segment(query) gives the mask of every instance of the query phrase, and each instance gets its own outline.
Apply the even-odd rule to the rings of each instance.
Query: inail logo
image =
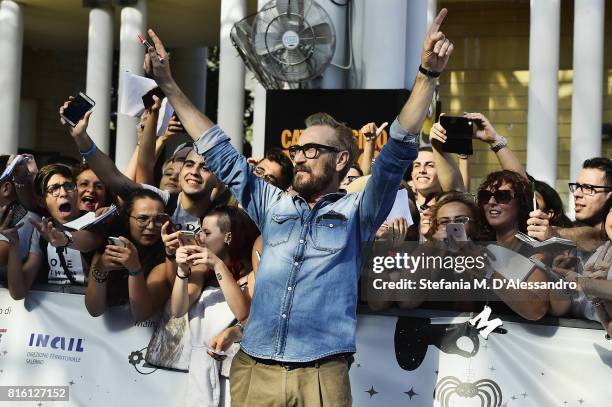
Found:
[[[49,347],[53,349],[60,349],[66,351],[84,352],[83,344],[84,339],[80,338],[69,338],[58,336],[53,336],[46,334],[41,334],[31,333],[29,343],[29,347],[40,347],[45,348]]]

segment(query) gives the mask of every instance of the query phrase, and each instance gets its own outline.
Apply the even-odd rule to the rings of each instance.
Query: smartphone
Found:
[[[446,142],[441,146],[445,152],[460,154],[473,155],[473,149],[472,140],[474,128],[474,121],[463,117],[442,115],[444,116],[440,116],[440,123],[446,131],[447,138]]]
[[[1,223],[4,223],[9,215],[9,212],[11,217],[8,224],[8,228],[12,228],[16,226],[27,214],[27,209],[24,208],[19,201],[12,201],[7,207],[4,213],[3,219],[2,219]]]
[[[164,98],[165,98],[165,94],[163,92],[159,87],[155,87],[155,88],[146,93],[142,98],[143,104],[146,109],[150,109],[154,104],[155,103],[153,97],[154,95],[158,97],[160,100]]]
[[[212,353],[216,355],[223,356],[227,356],[227,352],[223,351],[220,351],[218,352],[208,346],[204,346],[204,347],[207,351]]]
[[[180,230],[178,239],[181,246],[199,245],[197,241],[195,233],[191,231],[181,231]]]
[[[464,225],[459,223],[450,223],[446,225],[446,227],[447,237],[451,237],[456,241],[468,241],[467,236],[466,234]]]
[[[116,237],[108,237],[108,244],[120,247],[125,247],[125,243],[118,238]]]
[[[78,122],[83,118],[86,113],[94,107],[95,103],[94,101],[82,92],[79,92],[78,96],[73,100],[70,103],[61,116],[71,127],[75,127]]]

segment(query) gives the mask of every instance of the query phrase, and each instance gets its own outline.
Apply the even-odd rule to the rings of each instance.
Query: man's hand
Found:
[[[454,46],[439,29],[447,14],[447,9],[443,8],[436,17],[426,33],[422,54],[421,64],[425,69],[436,72],[442,72],[448,61],[449,57],[453,50]]]
[[[153,43],[154,47],[150,47],[145,55],[144,64],[144,70],[146,74],[154,79],[163,91],[164,86],[171,84],[173,80],[170,68],[169,60],[169,56],[161,40],[157,36],[153,30],[149,28],[148,34]]]
[[[232,344],[241,340],[242,338],[242,332],[236,325],[231,327],[227,328],[220,333],[211,340],[209,341],[208,346],[218,352],[222,351],[225,352],[230,348]],[[209,355],[215,359],[220,361],[226,358],[226,356],[218,355],[211,352],[208,352]]]
[[[559,255],[554,258],[551,269],[555,273],[564,279],[569,282],[576,282],[577,277],[581,275],[575,271],[578,266],[579,259],[574,256],[563,254],[564,255]]]
[[[541,241],[543,241],[551,238],[554,236],[552,227],[549,222],[549,215],[541,210],[537,209],[537,210],[530,212],[527,222],[528,228],[527,226],[528,235]]]
[[[60,120],[63,125],[67,126],[70,134],[75,140],[81,139],[87,136],[87,133],[86,133],[90,117],[93,111],[89,110],[84,116],[76,125],[75,127],[70,127],[67,123],[61,116],[65,110],[69,105],[76,97],[70,96],[68,100],[60,107],[59,112],[60,116]]]
[[[407,222],[405,218],[401,217],[392,219],[388,222],[383,223],[376,233],[376,237],[378,240],[389,241],[392,247],[396,248],[400,246],[404,241],[408,230],[408,226]]]
[[[362,127],[360,131],[362,133],[366,140],[376,140],[377,138],[383,131],[388,125],[388,122],[384,122],[379,128],[374,122],[370,122]]]
[[[476,126],[474,132],[474,137],[480,140],[489,144],[492,144],[498,141],[499,137],[495,129],[490,122],[483,114],[479,113],[470,113],[464,112],[464,117],[468,119],[473,120]]]

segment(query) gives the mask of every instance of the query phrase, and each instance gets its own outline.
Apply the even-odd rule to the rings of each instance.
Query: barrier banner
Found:
[[[0,287],[0,386],[68,386],[69,401],[37,401],[16,403],[17,398],[9,401],[0,401],[0,405],[47,406],[179,406],[187,385],[187,374],[148,367],[144,360],[146,349],[155,326],[155,321],[134,323],[128,306],[110,308],[102,317],[94,318],[87,313],[82,295],[37,291],[31,291],[23,302],[13,300],[6,289]]]
[[[495,314],[471,324],[467,317],[442,317],[442,311],[417,310],[405,312],[410,316],[394,316],[359,314],[357,336],[357,353],[350,372],[354,406],[469,407],[602,407],[609,406],[612,399],[612,342],[605,339],[603,330],[565,327],[502,321],[503,325],[493,324]],[[143,359],[156,321],[134,323],[128,306],[112,308],[103,316],[94,319],[86,312],[83,295],[36,291],[31,291],[25,301],[14,301],[6,289],[0,287],[0,386],[66,386],[69,393],[69,401],[53,401],[41,398],[28,402],[0,401],[0,406],[111,406],[180,406],[187,387],[187,373],[150,368]],[[6,401],[6,391],[0,394]]]
[[[484,339],[480,331],[469,323],[467,318],[428,318],[408,316],[395,317],[362,315],[358,317],[357,352],[350,374],[354,406],[467,407],[516,407],[593,406],[602,407],[609,406],[612,399],[612,343],[605,339],[603,329],[585,329],[506,322],[494,330]]]

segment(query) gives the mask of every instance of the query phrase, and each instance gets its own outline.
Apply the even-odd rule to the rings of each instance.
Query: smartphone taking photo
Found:
[[[61,115],[61,116],[71,127],[75,127],[78,122],[84,117],[86,113],[94,107],[95,103],[94,101],[82,92],[79,92],[76,98],[70,102],[68,106]]]
[[[120,247],[126,247],[125,243],[122,241],[117,237],[108,237],[108,244]]]
[[[8,228],[12,228],[16,226],[27,214],[27,209],[18,201],[13,201],[7,206],[2,219],[1,219],[0,223],[4,223],[7,219],[8,216],[10,216],[10,220],[8,222]]]
[[[191,231],[180,231],[179,234],[178,238],[180,246],[182,246],[199,245],[196,238],[195,233]]]
[[[440,124],[446,131],[447,138],[445,143],[442,144],[443,151],[451,153],[470,155],[473,155],[473,148],[472,141],[474,130],[474,121],[463,117],[442,115],[440,118]]]

